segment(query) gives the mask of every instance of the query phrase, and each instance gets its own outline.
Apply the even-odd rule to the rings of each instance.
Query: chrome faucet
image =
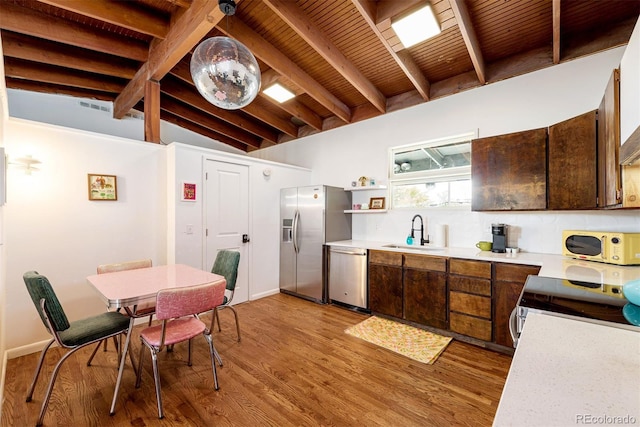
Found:
[[[420,214],[416,214],[413,218],[412,220],[411,231],[411,237],[415,239],[414,232],[415,228],[414,223],[417,217],[418,218],[419,218],[421,223],[420,228],[420,244],[422,247],[425,243],[429,243],[429,237],[427,234],[427,238],[425,241],[424,236],[424,224],[423,219]]]

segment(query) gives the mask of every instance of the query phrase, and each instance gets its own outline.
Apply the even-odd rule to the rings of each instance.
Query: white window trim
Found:
[[[405,151],[412,148],[423,147],[431,147],[452,144],[459,142],[470,141],[477,138],[478,131],[476,130],[471,132],[467,132],[449,137],[445,137],[421,142],[408,144],[400,146],[391,147],[388,152],[389,200],[389,208],[405,210],[411,209],[415,210],[417,207],[395,207],[393,201],[394,187],[398,185],[404,185],[416,183],[437,182],[447,182],[454,181],[458,179],[471,179],[471,165],[447,169],[409,172],[405,172],[401,174],[395,174],[394,169],[395,161],[394,154],[399,151]],[[443,209],[470,210],[470,204],[468,205],[453,205],[426,207],[419,208],[432,210]]]

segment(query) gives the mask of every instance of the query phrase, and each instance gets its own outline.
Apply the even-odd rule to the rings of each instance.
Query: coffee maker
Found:
[[[499,253],[505,253],[507,245],[507,224],[492,224],[491,228],[493,237],[492,252]]]

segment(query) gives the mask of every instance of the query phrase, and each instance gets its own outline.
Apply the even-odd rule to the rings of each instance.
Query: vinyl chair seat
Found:
[[[204,332],[207,326],[202,321],[195,317],[186,317],[169,321],[167,326],[164,344],[171,345],[188,340]],[[144,329],[139,335],[149,344],[153,346],[160,346],[162,335],[162,324]]]
[[[129,318],[121,313],[115,312],[107,312],[87,318],[71,322],[69,328],[63,331],[58,332],[61,341],[65,346],[72,347],[80,346],[87,343],[93,342],[102,338],[119,332],[128,329],[129,325]]]

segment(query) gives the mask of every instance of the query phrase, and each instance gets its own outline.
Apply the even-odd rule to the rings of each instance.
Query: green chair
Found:
[[[127,332],[129,327],[129,317],[117,312],[108,312],[73,322],[69,322],[59,301],[48,279],[34,271],[29,271],[22,276],[33,302],[46,329],[53,337],[43,349],[26,400],[30,403],[47,351],[55,341],[62,348],[69,349],[58,361],[52,373],[36,426],[42,425],[45,412],[47,408],[56,378],[64,361],[76,351],[86,346],[99,342],[104,339],[117,336]]]
[[[211,272],[217,274],[224,276],[226,280],[226,291],[224,298],[223,303],[215,308],[214,311],[215,318],[213,324],[214,327],[217,319],[219,331],[221,331],[220,322],[218,311],[227,308],[231,309],[234,314],[237,332],[238,342],[241,340],[240,329],[237,312],[231,304],[235,290],[238,272],[238,268],[240,259],[240,253],[236,251],[226,250],[220,250],[217,255],[212,268]]]

